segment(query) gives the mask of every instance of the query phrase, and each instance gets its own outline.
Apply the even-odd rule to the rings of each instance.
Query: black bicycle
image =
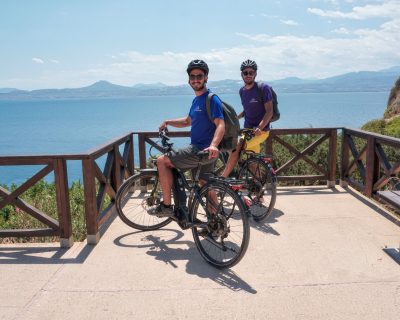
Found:
[[[182,171],[173,168],[174,183],[172,193],[174,213],[174,217],[160,217],[147,213],[149,207],[160,204],[162,195],[157,169],[144,169],[127,179],[118,190],[116,197],[116,208],[121,220],[131,227],[144,231],[155,230],[165,226],[175,220],[182,229],[192,229],[194,241],[202,257],[209,263],[218,268],[232,267],[242,259],[248,247],[250,233],[247,209],[242,199],[240,191],[243,187],[243,181],[236,179],[226,179],[211,175],[209,176],[205,185],[199,186],[199,179],[201,164],[192,173],[192,182],[188,181]],[[170,143],[165,131],[161,131],[160,135],[163,154],[172,150],[173,143]],[[209,156],[200,151],[200,156]]]
[[[274,170],[272,157],[244,150],[245,142],[254,137],[254,129],[242,129],[241,132],[242,137],[240,147],[240,151],[238,163],[233,170],[230,176],[245,181],[244,188],[242,192],[245,203],[249,208],[252,216],[255,221],[262,221],[270,215],[275,205],[277,189],[277,178]],[[216,175],[222,174],[228,160],[229,153],[220,153],[218,162],[214,171]]]

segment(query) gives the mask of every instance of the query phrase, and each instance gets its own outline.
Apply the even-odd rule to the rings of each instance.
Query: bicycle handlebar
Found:
[[[247,140],[249,140],[255,136],[254,129],[248,128],[244,128],[239,131],[240,135],[244,135],[244,139]]]
[[[166,127],[165,129],[161,130],[160,129],[159,136],[161,140],[162,147],[164,148],[164,152],[167,152],[172,150],[173,143],[167,141],[171,140],[169,139],[171,138],[167,136],[168,131]],[[209,153],[209,151],[206,151],[202,150],[197,153],[198,156],[203,157],[208,157]]]

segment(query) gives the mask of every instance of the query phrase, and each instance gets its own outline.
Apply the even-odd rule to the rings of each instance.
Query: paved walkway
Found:
[[[52,244],[30,245],[0,245],[0,319],[218,319],[400,319],[400,266],[383,248],[396,253],[400,243],[400,227],[385,217],[385,212],[350,190],[312,187],[307,188],[280,188],[273,216],[264,224],[252,224],[249,249],[241,262],[231,270],[220,271],[206,264],[198,253],[189,231],[182,232],[174,223],[161,230],[149,233],[138,232],[127,227],[117,217],[110,223],[97,246],[89,246],[84,243],[76,243],[70,250],[63,250]]]

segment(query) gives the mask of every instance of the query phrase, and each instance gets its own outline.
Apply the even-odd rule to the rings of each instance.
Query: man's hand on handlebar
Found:
[[[162,122],[159,127],[159,131],[166,130],[167,128],[167,120],[166,120]]]
[[[254,134],[257,136],[261,135],[262,132],[260,128],[259,127],[255,127],[254,130]]]
[[[206,151],[208,151],[208,159],[217,158],[219,154],[219,149],[216,147],[211,145],[207,148],[203,150]]]

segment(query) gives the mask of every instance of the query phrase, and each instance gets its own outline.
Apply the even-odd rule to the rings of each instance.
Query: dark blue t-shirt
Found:
[[[210,146],[215,132],[216,127],[214,123],[211,122],[208,116],[206,108],[206,99],[211,90],[209,90],[202,95],[194,97],[189,113],[190,118],[191,116],[191,144],[195,145],[200,149],[204,149]],[[217,118],[224,119],[222,105],[221,101],[217,96],[213,96],[210,104],[211,108],[211,115],[213,119]]]
[[[258,91],[257,83],[255,83],[253,87],[249,90],[243,87],[241,90],[241,100],[244,110],[244,115],[245,119],[244,128],[253,128],[257,127],[263,118],[266,112],[265,107],[259,96]],[[265,102],[268,102],[272,100],[272,95],[271,88],[267,84],[263,83],[262,86],[262,92]],[[262,130],[269,131],[270,126],[269,122],[266,127]]]

